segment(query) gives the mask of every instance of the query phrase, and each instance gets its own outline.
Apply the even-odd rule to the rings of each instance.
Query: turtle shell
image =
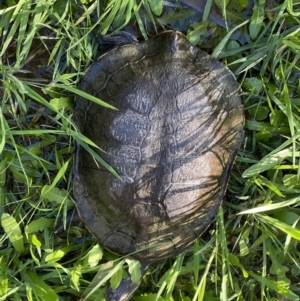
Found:
[[[74,193],[77,208],[82,219],[91,232],[104,247],[120,255],[130,254],[135,258],[148,261],[155,261],[163,258],[180,254],[205,230],[212,221],[223,199],[233,162],[242,140],[244,119],[243,108],[239,94],[239,87],[232,73],[221,63],[196,47],[192,46],[182,33],[168,30],[147,41],[118,47],[101,56],[86,72],[81,82],[80,89],[97,97],[119,109],[117,110],[103,107],[82,97],[77,97],[74,112],[75,122],[82,133],[93,141],[104,151],[94,150],[116,170],[120,178],[115,177],[104,167],[96,163],[89,153],[78,147],[75,160]]]

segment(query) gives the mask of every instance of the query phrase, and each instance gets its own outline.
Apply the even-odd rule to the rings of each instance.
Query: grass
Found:
[[[134,280],[139,278],[139,263],[129,258],[120,258],[102,249],[79,222],[70,225],[67,220],[67,212],[74,207],[72,200],[72,172],[73,146],[75,140],[89,149],[93,142],[79,134],[72,119],[73,95],[80,92],[75,88],[84,72],[97,56],[97,33],[105,34],[110,27],[117,31],[127,24],[135,24],[146,39],[149,22],[166,26],[170,22],[190,16],[190,11],[184,8],[174,8],[158,18],[162,8],[162,1],[137,2],[133,1],[110,1],[105,8],[97,2],[61,1],[10,0],[0,2],[0,115],[0,212],[1,216],[0,243],[0,300],[104,300],[106,281],[116,288],[122,278],[130,275]],[[225,200],[216,217],[216,221],[209,230],[179,257],[155,264],[148,270],[134,299],[138,301],[155,300],[211,301],[244,300],[299,300],[300,292],[299,204],[300,198],[299,138],[300,120],[300,65],[299,2],[290,0],[281,3],[260,1],[253,7],[252,16],[245,22],[243,15],[246,4],[242,1],[219,4],[222,11],[227,11],[236,28],[231,31],[239,31],[252,38],[241,46],[226,31],[210,22],[194,22],[181,30],[188,30],[187,35],[193,42],[227,64],[236,75],[241,87],[246,117],[244,141],[234,165]]]

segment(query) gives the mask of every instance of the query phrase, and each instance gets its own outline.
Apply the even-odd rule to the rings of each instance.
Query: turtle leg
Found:
[[[116,289],[112,289],[109,285],[107,288],[106,293],[106,301],[126,301],[130,300],[134,293],[138,288],[141,282],[143,276],[146,272],[150,264],[149,262],[141,261],[141,275],[140,280],[138,283],[134,283],[129,279],[123,279],[120,284]]]

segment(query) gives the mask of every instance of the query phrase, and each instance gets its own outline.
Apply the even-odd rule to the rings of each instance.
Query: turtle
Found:
[[[79,95],[75,99],[74,120],[80,132],[94,142],[100,148],[93,150],[117,172],[118,176],[112,174],[105,166],[99,165],[85,149],[77,144],[75,157],[73,186],[75,203],[80,216],[89,230],[103,247],[118,255],[129,255],[142,263],[142,271],[146,270],[149,264],[170,257],[176,257],[189,247],[207,228],[212,222],[223,199],[234,160],[242,142],[244,118],[243,108],[239,86],[233,74],[227,67],[207,53],[192,45],[182,33],[172,30],[161,33],[145,41],[118,46],[101,55],[86,71],[79,86],[82,91],[90,94],[108,103],[112,108],[101,106]],[[107,300],[129,300],[136,287],[130,280],[125,280],[117,290],[107,294]]]

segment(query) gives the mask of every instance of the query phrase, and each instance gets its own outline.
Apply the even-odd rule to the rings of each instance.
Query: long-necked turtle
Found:
[[[166,31],[147,41],[118,47],[104,54],[88,69],[81,82],[80,89],[96,96],[117,108],[117,110],[102,107],[81,97],[77,97],[74,114],[75,120],[81,132],[92,140],[106,152],[97,152],[118,172],[120,179],[111,174],[105,167],[98,166],[92,157],[85,150],[78,148],[75,160],[74,195],[80,216],[90,231],[104,247],[117,254],[130,256],[145,262],[151,262],[180,254],[199,237],[212,221],[224,196],[232,164],[242,141],[244,116],[238,86],[232,73],[221,63],[196,47],[192,46],[182,33],[174,31]],[[127,300],[129,296],[125,296],[117,300]]]

